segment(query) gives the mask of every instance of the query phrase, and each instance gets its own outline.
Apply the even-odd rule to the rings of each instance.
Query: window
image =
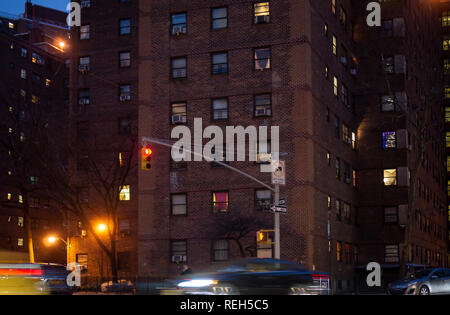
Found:
[[[382,59],[383,71],[386,73],[391,73],[391,74],[395,72],[395,70],[394,57],[390,56],[385,58],[383,56]]]
[[[32,55],[32,62],[36,64],[45,64],[45,62],[43,58],[39,55],[38,54],[33,52]]]
[[[228,73],[228,53],[226,52],[223,52],[219,53],[213,53],[212,56],[212,74],[215,75],[220,74],[224,74]]]
[[[332,51],[333,55],[337,56],[338,54],[337,38],[335,35],[333,35],[332,40]]]
[[[124,251],[126,252],[118,252],[117,255],[117,268],[120,270],[129,270],[130,268],[131,259],[131,255],[129,251]]]
[[[129,164],[130,160],[130,152],[125,151],[123,152],[118,152],[118,154],[119,166],[122,167]]]
[[[228,212],[229,204],[229,193],[227,192],[214,192],[213,195],[213,211],[216,213],[224,213]]]
[[[397,147],[396,140],[396,132],[392,132],[384,132],[382,133],[383,139],[383,149],[394,149]]]
[[[187,76],[187,58],[185,57],[175,57],[177,58],[172,58],[171,63],[171,74],[172,78],[176,79],[181,78],[186,78]]]
[[[343,217],[347,222],[351,222],[351,205],[348,203],[344,202],[343,205]]]
[[[80,28],[80,40],[85,40],[90,39],[90,26],[89,24],[87,25],[82,25]]]
[[[347,243],[345,243],[344,247],[345,263],[350,264],[352,263],[351,249],[351,245]]]
[[[182,102],[178,103],[172,103],[171,106],[171,123],[174,124],[179,124],[186,123],[187,121],[187,103],[185,102]]]
[[[395,109],[394,96],[392,95],[385,95],[381,97],[381,111],[384,112],[393,112]]]
[[[385,262],[388,263],[394,263],[399,262],[399,245],[395,244],[397,245],[385,245]]]
[[[446,99],[450,99],[450,86],[448,85],[447,84],[444,88],[444,98]]]
[[[24,227],[24,217],[18,217],[18,227]]]
[[[396,186],[397,184],[397,170],[395,169],[386,169],[382,172],[384,173],[384,177],[383,181],[385,186]]]
[[[260,2],[254,3],[253,7],[254,9],[254,24],[258,24],[269,23],[270,21],[270,4],[267,0],[267,2]]]
[[[343,104],[347,107],[349,107],[349,99],[348,88],[344,85],[342,85],[341,88],[341,100]]]
[[[119,199],[121,201],[129,201],[130,199],[130,185],[125,185],[120,188]]]
[[[349,128],[346,124],[342,124],[342,140],[347,144],[351,144],[351,141]]]
[[[32,82],[37,85],[40,85],[42,82],[42,77],[38,74],[34,72],[32,74]]]
[[[131,65],[131,53],[129,52],[122,52],[120,53],[119,54],[119,64],[121,68],[128,67],[132,66]]]
[[[338,241],[337,240],[336,253],[337,256],[336,257],[338,262],[342,262],[342,242]]]
[[[450,26],[450,11],[444,11],[442,12],[442,16],[441,20],[442,22],[442,27],[445,27]]]
[[[214,261],[224,261],[228,260],[229,256],[229,241],[227,240],[215,240],[213,244],[213,253]]]
[[[87,270],[88,268],[88,254],[76,254],[76,262],[83,268],[81,269]]]
[[[84,72],[89,71],[90,69],[90,58],[89,56],[79,57],[79,71]]]
[[[185,240],[178,240],[174,241],[171,241],[171,255],[172,259],[171,260],[172,262],[176,262],[177,261],[176,258],[181,256],[186,258],[187,256],[187,241]]]
[[[384,223],[389,224],[397,224],[398,222],[398,208],[396,207],[385,207],[384,210]]]
[[[381,36],[384,37],[393,37],[393,21],[391,20],[384,20],[386,21],[382,21],[382,29]]]
[[[450,73],[450,59],[444,59],[443,64],[443,71],[444,75],[449,75]]]
[[[127,84],[128,85],[120,85],[119,88],[119,100],[122,101],[130,101],[131,99],[131,85]]]
[[[228,24],[227,10],[226,6],[221,8],[214,8],[211,10],[211,14],[212,26],[211,24],[212,29],[220,29],[227,28]]]
[[[89,105],[90,103],[90,96],[89,89],[80,89],[78,92],[78,104],[81,105]]]
[[[272,194],[270,190],[269,190],[263,189],[265,190],[256,190],[255,195],[255,210],[258,211],[270,211],[272,200]]]
[[[26,69],[21,69],[20,76],[22,79],[26,79],[27,77],[27,73]]]
[[[171,196],[171,214],[175,216],[178,215],[187,215],[187,195],[185,194],[175,194]]]
[[[228,99],[224,98],[220,98],[222,99],[213,99],[212,104],[213,116],[213,120],[224,120],[228,119]]]
[[[345,10],[341,5],[339,15],[339,19],[341,23],[344,27],[345,28],[347,24],[347,15]]]
[[[336,138],[340,139],[340,121],[338,117],[336,116],[335,115],[334,124],[334,133]]]
[[[271,67],[271,53],[270,48],[261,48],[259,49],[254,49],[254,69],[257,70],[261,70],[270,69]]]
[[[121,237],[125,237],[129,235],[130,235],[130,220],[128,219],[120,219],[119,222],[118,226],[119,234]]]
[[[339,82],[337,77],[335,76],[334,75],[333,82],[333,93],[337,98],[338,96],[338,82]]]
[[[127,35],[131,34],[131,19],[122,19],[120,20],[119,21],[119,34],[122,35]]]
[[[272,114],[272,95],[270,94],[262,94],[258,95],[254,95],[254,116],[256,117],[260,117],[271,116]]]
[[[337,157],[335,161],[336,175],[336,179],[340,180],[341,176],[340,161],[339,157],[338,159]]]
[[[27,56],[27,49],[25,48],[21,48],[21,56],[24,58],[28,57]]]
[[[39,104],[40,102],[40,97],[36,95],[33,94],[31,98],[32,103],[35,104]]]
[[[339,221],[340,221],[342,216],[341,201],[338,199],[336,199],[336,216]]]
[[[331,0],[331,10],[334,15],[336,15],[336,0]]]
[[[174,35],[187,34],[187,14],[185,13],[180,13],[176,14],[172,14],[171,21],[171,34]]]
[[[118,124],[119,123],[118,129],[118,133],[121,134],[131,134],[131,120],[128,118],[119,118]]]
[[[23,247],[24,245],[24,239],[22,238],[18,238],[18,240],[17,244],[19,247]]]
[[[351,168],[349,164],[344,162],[344,181],[346,184],[350,184],[351,182]]]

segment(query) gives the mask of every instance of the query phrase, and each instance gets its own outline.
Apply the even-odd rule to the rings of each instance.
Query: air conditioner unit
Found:
[[[120,101],[130,101],[131,97],[130,95],[120,95]]]
[[[172,115],[172,123],[174,124],[181,123],[185,123],[186,121],[186,117],[183,115]]]
[[[172,35],[176,35],[185,34],[187,33],[186,28],[186,26],[178,25],[177,26],[173,26],[172,29]]]
[[[270,19],[270,15],[259,15],[261,16],[256,16],[255,19],[255,24],[269,23]]]
[[[255,116],[259,117],[260,116],[270,116],[271,114],[271,110],[266,108],[262,108],[264,109],[256,109],[255,112]]]
[[[358,75],[357,74],[357,69],[356,68],[352,68],[351,70],[350,68],[350,74],[354,76]]]
[[[82,72],[86,72],[90,70],[90,65],[88,64],[83,64],[79,65],[79,71]]]
[[[78,103],[80,104],[78,105],[89,105],[90,101],[89,103],[89,99],[84,98],[80,98],[82,99],[79,99]]]
[[[176,255],[172,256],[172,262],[175,263],[186,262],[187,260],[187,256],[183,255]]]

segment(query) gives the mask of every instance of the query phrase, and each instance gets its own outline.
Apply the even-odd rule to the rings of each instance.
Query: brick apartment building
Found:
[[[67,43],[68,30],[65,21],[65,13],[28,3],[27,2],[24,14],[18,17],[0,13],[1,97],[1,106],[2,128],[1,135],[2,141],[16,137],[25,145],[30,137],[29,121],[37,118],[40,108],[50,109],[42,118],[49,122],[50,127],[57,121],[63,122],[68,116],[68,69],[65,63],[64,52],[60,46],[61,42]],[[44,240],[49,233],[60,233],[62,221],[56,209],[48,201],[28,187],[29,194],[23,195],[14,183],[16,178],[14,173],[17,169],[9,162],[13,161],[3,145],[0,151],[2,161],[0,190],[2,203],[0,210],[0,251],[7,250],[27,252],[27,220],[21,208],[26,201],[29,205],[31,219],[30,223],[34,241],[35,261],[42,262],[56,262],[65,263],[65,253],[58,247],[47,247]],[[30,177],[30,183],[38,179],[39,170]],[[20,151],[11,149],[9,154],[14,155]],[[15,142],[11,141],[13,148]]]
[[[405,206],[408,202],[408,173],[414,153],[414,132],[403,115],[382,108],[381,101],[389,103],[384,86],[386,75],[378,75],[383,65],[396,96],[390,103],[408,98],[408,105],[421,105],[420,96],[431,94],[432,88],[438,86],[439,56],[424,53],[439,44],[438,8],[432,3],[416,1],[392,1],[383,5],[383,27],[371,29],[365,24],[366,12],[364,3],[331,0],[311,1],[274,0],[270,1],[114,1],[82,1],[81,27],[74,28],[72,35],[73,56],[71,66],[71,121],[77,136],[99,139],[113,147],[136,129],[139,135],[170,141],[172,129],[183,124],[193,130],[194,118],[202,118],[203,126],[280,126],[280,152],[286,152],[287,184],[281,188],[281,197],[286,200],[289,210],[281,219],[281,258],[302,263],[311,269],[329,271],[336,290],[351,290],[356,286],[355,268],[373,260],[395,268],[399,261],[403,238]],[[118,226],[121,230],[118,247],[120,276],[165,277],[178,274],[176,260],[185,260],[195,271],[242,256],[239,244],[247,255],[259,255],[255,232],[273,224],[273,215],[266,210],[273,197],[270,191],[226,168],[205,162],[173,163],[169,148],[153,144],[152,169],[143,172],[140,167],[130,175],[125,198],[121,202]],[[411,261],[420,264],[444,264],[446,237],[445,190],[443,160],[442,124],[438,122],[430,132],[436,140],[427,150],[424,166],[419,175],[417,211]],[[89,237],[74,238],[70,259],[87,264],[89,275],[105,273],[101,252]],[[230,233],[218,233],[228,221],[238,223],[251,216],[261,227],[254,226],[238,243],[231,239]],[[270,185],[270,174],[261,173],[258,162],[228,162],[233,166]],[[407,31],[426,24],[426,31],[395,32],[399,20]],[[441,117],[439,100],[429,102],[434,117]],[[408,74],[400,63],[408,59]],[[418,60],[420,48],[426,57]],[[111,155],[118,150],[104,149]],[[387,32],[387,39],[378,37]]]
[[[450,182],[450,156],[449,152],[450,144],[450,105],[449,101],[450,97],[449,90],[450,92],[450,1],[442,0],[441,3],[441,16],[442,36],[443,61],[442,68],[443,66],[444,88],[444,106],[445,118],[446,140],[446,150],[447,176],[447,192],[449,192]],[[448,219],[450,223],[450,195],[447,195],[447,201]],[[448,263],[450,263],[450,254],[448,254],[447,259]],[[448,239],[450,242],[450,229],[448,235]]]

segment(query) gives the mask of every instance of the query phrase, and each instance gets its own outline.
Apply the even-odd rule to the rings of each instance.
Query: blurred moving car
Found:
[[[412,273],[405,278],[401,280],[393,282],[388,285],[387,293],[394,295],[427,295],[450,294],[450,269],[442,268],[429,268]]]
[[[67,275],[69,274],[65,266],[53,264],[9,263],[0,263],[0,295],[35,295],[58,294],[72,294],[72,288],[67,285]]]
[[[272,259],[249,258],[234,262],[224,266],[214,272],[194,274],[187,275],[175,281],[176,288],[180,294],[219,295],[326,295],[330,294],[330,287],[328,274],[321,272],[309,271],[300,265],[287,261]]]
[[[134,290],[134,286],[132,282],[128,280],[118,280],[117,283],[113,283],[113,281],[111,281],[101,284],[101,292],[106,293],[114,293],[112,292],[121,293],[132,293]]]

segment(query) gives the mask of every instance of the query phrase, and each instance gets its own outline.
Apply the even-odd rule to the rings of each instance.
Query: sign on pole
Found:
[[[286,182],[285,161],[272,161],[272,185],[284,185],[287,183]]]

